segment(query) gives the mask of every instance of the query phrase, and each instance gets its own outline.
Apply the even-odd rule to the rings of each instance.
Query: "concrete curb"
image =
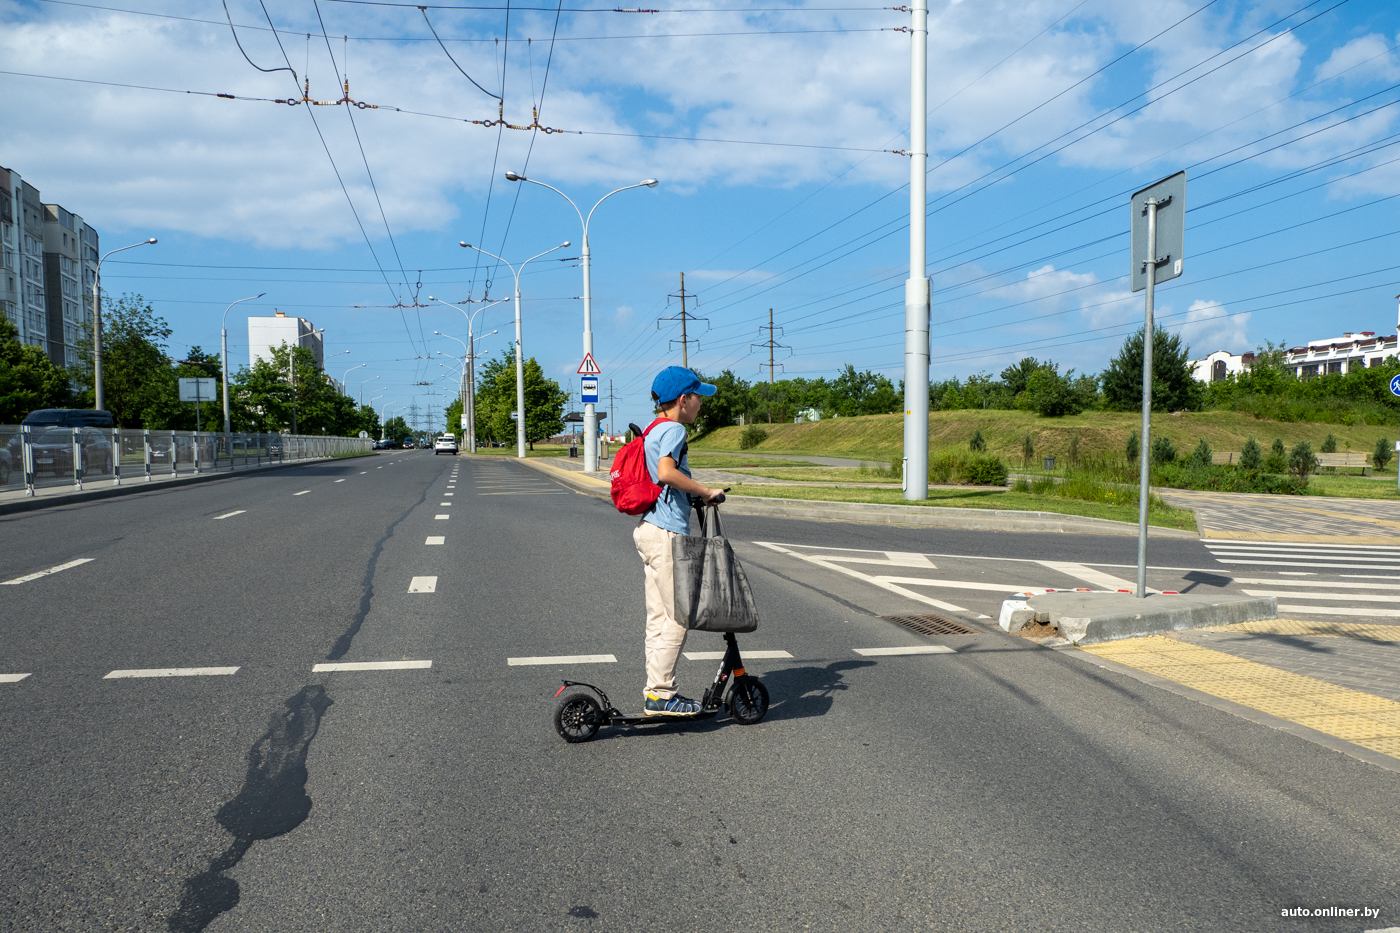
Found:
[[[1126,592],[1090,591],[1066,591],[1037,594],[1021,594],[1021,598],[1004,600],[998,624],[1005,631],[1016,632],[1032,622],[1054,625],[1065,640],[1074,645],[1085,645],[1188,629],[1218,626],[1277,618],[1277,603],[1275,597],[1256,597],[1215,594],[1149,594],[1144,600]]]
[[[961,528],[992,531],[1011,531],[1136,536],[1139,532],[1136,524],[1056,513],[927,506],[911,506],[738,496],[730,496],[725,503],[725,514],[790,518],[794,519]],[[1198,533],[1186,530],[1149,526],[1149,537],[1198,538]]]
[[[159,491],[223,479],[230,479],[259,474],[269,471],[311,464],[358,458],[316,458],[277,464],[272,464],[223,472],[194,474],[166,479],[156,479],[147,484],[143,477],[130,479],[129,485],[111,486],[68,493],[36,496],[0,503],[0,515],[14,514],[147,492]],[[373,456],[377,453],[361,456]]]

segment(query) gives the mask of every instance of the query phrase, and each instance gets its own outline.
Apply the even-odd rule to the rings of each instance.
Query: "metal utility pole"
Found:
[[[615,411],[615,402],[612,379],[609,379],[609,407],[608,411],[609,417],[611,417],[611,413]]]
[[[910,6],[911,62],[910,196],[910,272],[905,288],[905,350],[904,354],[905,414],[903,445],[903,492],[905,501],[927,500],[928,490],[929,340],[930,288],[926,264],[927,62],[927,34],[928,0],[915,0]]]
[[[775,349],[789,349],[789,355],[793,354],[790,347],[776,343],[775,338],[782,328],[776,327],[773,322],[773,309],[769,308],[769,325],[759,327],[761,333],[766,330],[768,334],[768,340],[762,343],[751,344],[751,352],[754,347],[767,348],[769,352],[769,362],[766,366],[769,370],[769,381],[770,385],[774,383],[774,375],[776,366],[781,365],[775,363]],[[760,364],[760,369],[764,368]]]
[[[1150,485],[1153,348],[1155,334],[1154,313],[1155,285],[1180,275],[1183,269],[1184,231],[1185,172],[1179,172],[1135,193],[1131,201],[1131,253],[1132,291],[1145,290],[1145,306],[1143,340],[1143,383],[1140,458],[1139,525],[1136,598],[1145,598],[1147,594],[1146,573],[1147,531]]]
[[[141,242],[109,251],[98,259],[94,274],[92,301],[94,349],[93,353],[94,367],[94,410],[104,410],[104,402],[101,311],[100,306],[100,272],[102,264],[111,254],[144,245],[155,245],[158,241],[153,237]]]
[[[658,319],[657,325],[659,330],[662,322],[673,321],[680,321],[682,332],[680,341],[673,340],[668,342],[668,347],[676,342],[680,342],[682,346],[682,364],[685,368],[689,368],[688,359],[688,345],[693,342],[698,344],[698,340],[689,338],[687,325],[687,321],[706,321],[708,330],[708,318],[699,318],[687,312],[685,303],[687,298],[695,299],[698,307],[698,298],[692,293],[686,293],[683,271],[680,275],[680,294],[671,294],[667,298],[679,298],[681,305],[681,312],[679,316]]]
[[[223,315],[221,325],[221,360],[223,379],[222,393],[224,424],[225,444],[228,445],[231,428],[228,376],[227,338],[226,321],[228,311],[235,305],[242,302],[264,297],[266,293],[261,294],[233,302],[227,307]]]

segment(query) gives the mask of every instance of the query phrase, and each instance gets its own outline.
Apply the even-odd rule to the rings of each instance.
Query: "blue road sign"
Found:
[[[595,377],[585,377],[580,381],[581,393],[581,401],[586,404],[598,402],[598,379]]]
[[[1393,395],[1400,396],[1400,373],[1390,380],[1389,388]]]

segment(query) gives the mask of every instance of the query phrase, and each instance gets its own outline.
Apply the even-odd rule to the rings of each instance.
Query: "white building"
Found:
[[[1288,349],[1285,356],[1286,364],[1293,367],[1298,378],[1307,379],[1326,374],[1339,374],[1380,365],[1385,358],[1397,356],[1397,338],[1396,334],[1380,335],[1372,331],[1344,333],[1341,337],[1310,341],[1307,345]]]
[[[250,368],[260,359],[272,362],[274,358],[272,351],[284,345],[305,347],[311,350],[318,366],[324,366],[323,331],[315,329],[310,321],[297,317],[290,317],[279,310],[272,317],[248,317],[249,361]]]
[[[1212,353],[1201,359],[1188,361],[1188,365],[1192,367],[1193,375],[1198,381],[1207,382],[1223,381],[1228,375],[1238,375],[1252,368],[1255,355],[1252,351],[1237,355],[1221,350]]]

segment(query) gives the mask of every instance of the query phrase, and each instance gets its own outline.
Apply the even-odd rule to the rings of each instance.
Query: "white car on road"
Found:
[[[434,450],[435,456],[439,453],[446,451],[455,455],[458,451],[458,444],[455,435],[449,433],[439,436],[434,443]]]

